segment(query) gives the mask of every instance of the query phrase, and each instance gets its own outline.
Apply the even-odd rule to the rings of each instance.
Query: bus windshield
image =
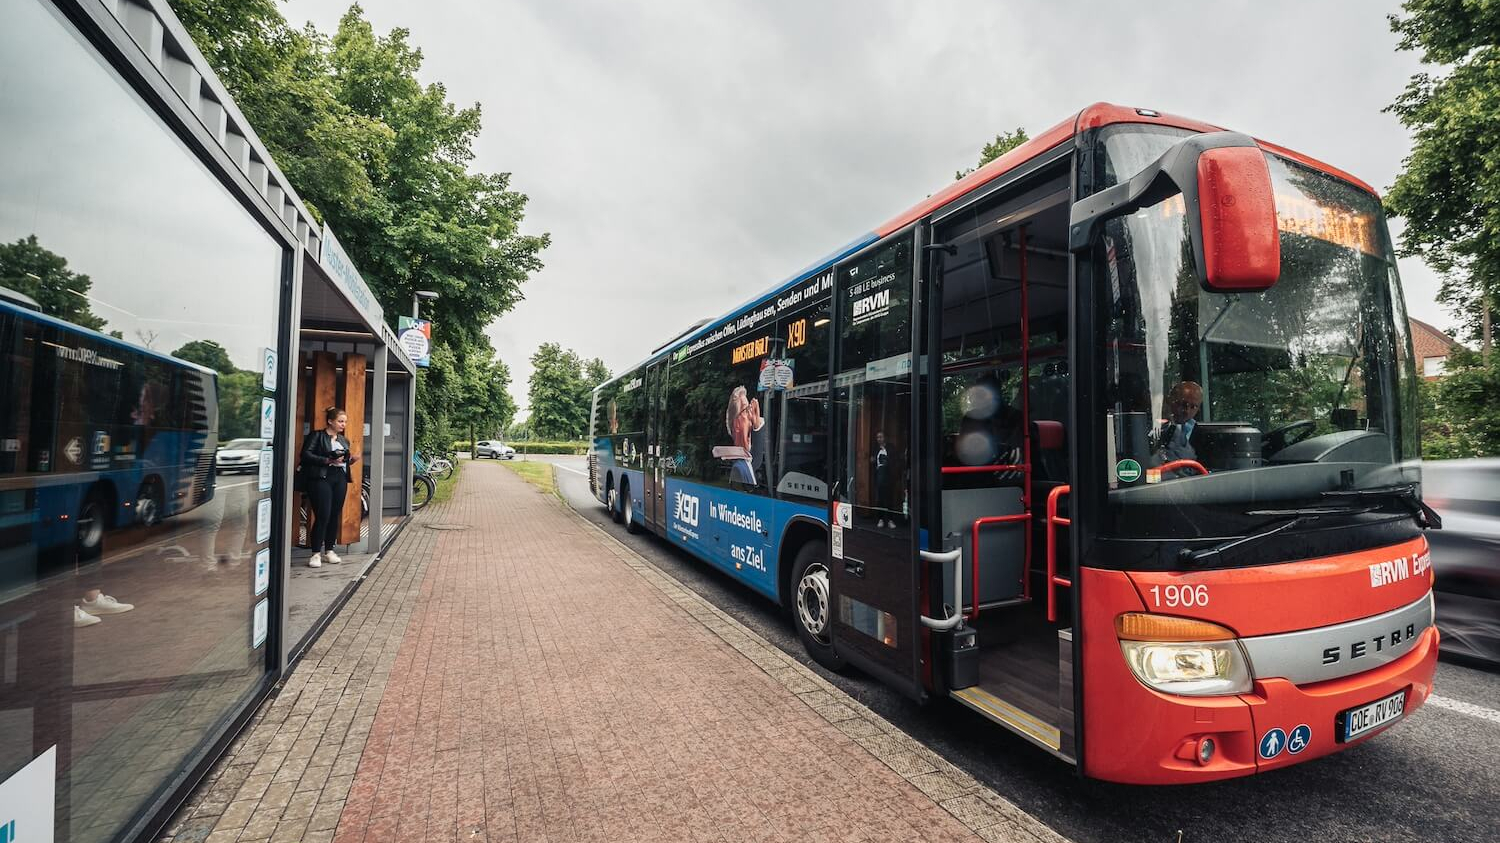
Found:
[[[1400,487],[1417,479],[1401,462],[1417,457],[1415,386],[1409,331],[1392,251],[1378,199],[1342,180],[1268,153],[1281,237],[1282,259],[1280,281],[1262,293],[1221,294],[1204,291],[1197,281],[1181,195],[1106,224],[1093,250],[1106,393],[1101,398],[1106,460],[1093,470],[1108,488],[1103,533],[1112,537],[1186,539],[1245,535],[1309,513],[1320,525],[1400,507],[1373,497],[1339,497],[1339,492]],[[1185,133],[1123,126],[1101,132],[1098,176],[1106,184],[1128,177],[1155,159]],[[1374,506],[1350,507],[1349,500],[1378,501]]]

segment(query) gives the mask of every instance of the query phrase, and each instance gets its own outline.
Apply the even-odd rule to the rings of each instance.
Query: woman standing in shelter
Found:
[[[300,459],[308,496],[312,503],[314,521],[309,534],[309,548],[313,551],[307,566],[318,569],[324,560],[335,565],[342,561],[333,549],[339,533],[342,510],[350,477],[350,466],[359,460],[358,456],[351,453],[349,443],[344,435],[348,415],[340,408],[330,406],[325,412],[325,428],[307,436]]]

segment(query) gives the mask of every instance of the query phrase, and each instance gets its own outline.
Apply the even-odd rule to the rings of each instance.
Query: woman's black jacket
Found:
[[[323,429],[310,434],[305,440],[300,459],[300,466],[306,481],[328,479],[330,471],[338,471],[338,467],[330,466],[336,454],[332,447],[333,438]],[[337,438],[344,447],[343,454],[350,455],[350,446],[346,437],[339,435]]]

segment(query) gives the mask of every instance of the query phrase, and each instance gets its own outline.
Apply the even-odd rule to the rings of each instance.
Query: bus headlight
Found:
[[[1248,692],[1252,686],[1248,660],[1233,631],[1219,625],[1197,620],[1129,612],[1116,618],[1116,627],[1125,660],[1137,678],[1149,687],[1167,693],[1190,696],[1224,695]]]

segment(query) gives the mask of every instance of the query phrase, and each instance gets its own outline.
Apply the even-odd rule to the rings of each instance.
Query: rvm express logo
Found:
[[[0,826],[0,843],[18,843],[18,839],[16,835],[16,822],[12,820]]]

